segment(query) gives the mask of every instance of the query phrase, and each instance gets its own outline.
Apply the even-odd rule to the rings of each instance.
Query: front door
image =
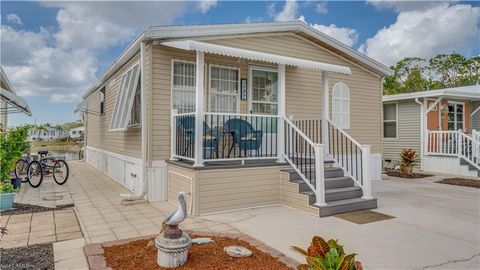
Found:
[[[458,130],[460,129],[465,130],[464,103],[460,102],[450,102],[450,100],[447,104],[446,112],[442,114],[441,113],[442,117],[446,117],[446,119],[442,119],[442,123],[444,124],[443,129],[446,130]]]
[[[259,114],[276,115],[278,111],[278,73],[276,69],[260,67],[255,67],[251,66],[249,70],[250,84],[250,102],[249,107],[250,113],[255,114]]]

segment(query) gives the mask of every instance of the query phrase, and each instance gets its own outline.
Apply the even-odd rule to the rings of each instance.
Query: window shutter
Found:
[[[140,73],[140,68],[139,64],[137,64],[123,75],[121,79],[121,85],[117,97],[114,110],[111,121],[110,126],[110,130],[125,130],[127,126],[130,119],[135,93],[139,79]]]

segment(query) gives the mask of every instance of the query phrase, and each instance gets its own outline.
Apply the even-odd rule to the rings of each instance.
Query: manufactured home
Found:
[[[84,112],[85,127],[86,161],[138,195],[150,201],[165,200],[175,203],[179,191],[190,192],[189,208],[194,216],[240,209],[281,204],[316,215],[324,216],[347,211],[376,208],[378,202],[372,196],[371,181],[381,179],[382,107],[382,78],[391,72],[387,67],[302,22],[294,22],[151,27],[141,33],[97,82],[85,94],[77,110]]]
[[[8,118],[9,114],[18,113],[24,113],[29,116],[31,116],[31,111],[28,105],[24,99],[17,95],[2,66],[0,68],[0,130],[6,129],[8,125]]]
[[[398,163],[399,157],[403,148],[411,148],[416,150],[419,161],[416,168],[431,172],[480,177],[480,85],[469,86],[426,91],[391,95],[384,95],[383,100],[383,141],[382,152],[383,158],[394,166]]]

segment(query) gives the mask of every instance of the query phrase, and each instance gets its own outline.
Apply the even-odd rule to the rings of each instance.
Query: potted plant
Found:
[[[355,260],[355,254],[346,255],[343,246],[339,245],[337,240],[329,239],[331,240],[326,241],[322,238],[318,236],[313,236],[311,243],[307,250],[294,246],[291,247],[297,252],[305,256],[307,263],[298,266],[299,270],[333,269],[358,270],[364,270],[361,262]]]
[[[30,146],[27,140],[28,132],[28,127],[19,127],[0,133],[0,211],[12,208],[16,190],[12,184],[12,179],[10,176],[10,172],[14,170],[16,161],[21,158],[23,154]]]
[[[413,166],[415,165],[417,157],[416,152],[415,150],[411,149],[404,149],[401,154],[400,157],[400,172],[406,174],[411,175],[413,170]]]

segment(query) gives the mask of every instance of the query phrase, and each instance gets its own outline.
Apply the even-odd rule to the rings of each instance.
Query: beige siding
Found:
[[[105,114],[101,116],[97,115],[100,111],[100,93],[99,89],[88,97],[87,106],[89,113],[87,117],[86,126],[87,145],[93,147],[109,151],[116,153],[139,158],[141,157],[141,129],[138,127],[122,131],[109,131],[109,127],[121,82],[121,78],[124,73],[139,61],[139,54],[137,54],[112,77],[105,85]],[[149,65],[147,65],[146,74],[146,79],[147,99],[148,101],[148,90],[150,86],[150,76]],[[150,54],[147,49],[146,59],[146,63],[149,63]]]
[[[297,37],[292,35],[284,35],[280,36],[267,36],[216,40],[211,42],[217,44],[277,54],[304,59],[341,65],[349,67],[353,73],[349,76],[329,74],[329,88],[332,89],[335,83],[341,81],[346,83],[350,89],[351,101],[350,121],[351,127],[348,131],[359,143],[372,145],[372,153],[379,153],[381,149],[381,118],[382,102],[381,79],[356,65],[326,50]],[[293,67],[288,67],[286,71],[286,98],[287,114],[299,117],[321,117],[322,91],[322,84],[321,73]]]
[[[299,185],[295,183],[290,182],[290,173],[280,172],[281,188],[281,200],[283,205],[294,208],[307,213],[314,215],[319,215],[319,209],[315,207],[309,206],[309,195],[299,194]]]
[[[474,130],[480,131],[480,110],[479,112],[478,110],[476,114],[472,116],[471,121],[471,129],[476,129]],[[472,101],[471,106],[471,112],[473,112],[476,108],[480,107],[480,101]]]
[[[398,112],[397,139],[383,139],[382,151],[383,159],[391,159],[393,163],[397,165],[399,162],[399,157],[402,150],[406,148],[411,148],[417,151],[419,162],[421,158],[421,153],[420,149],[421,145],[420,105],[414,102],[414,100],[408,100],[404,101],[398,101]]]
[[[168,201],[172,203],[178,207],[178,198],[177,200],[178,193],[182,191],[188,193],[192,192],[192,186],[194,179],[194,170],[188,169],[174,165],[169,164],[168,167],[167,197]],[[187,196],[187,210],[190,213],[192,199],[195,199],[195,195],[193,196]]]
[[[280,167],[276,167],[266,167],[242,169],[212,170],[198,170],[196,177],[198,187],[197,196],[199,208],[198,214],[204,214],[245,208],[279,204],[281,204],[280,193],[280,184],[279,175]]]

